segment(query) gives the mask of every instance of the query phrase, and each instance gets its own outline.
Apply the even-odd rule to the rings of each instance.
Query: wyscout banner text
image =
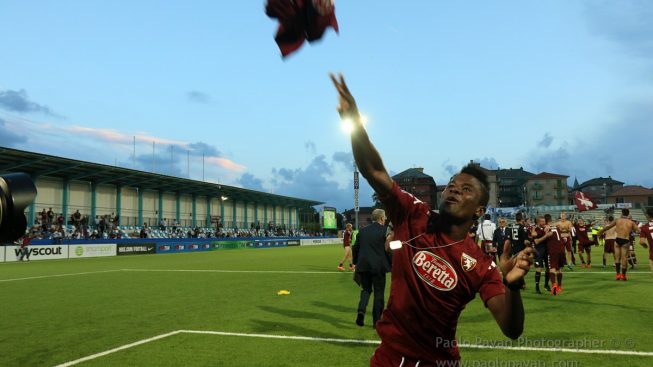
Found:
[[[34,246],[27,246],[27,250],[29,251],[29,260],[35,260],[64,259],[68,258],[69,245],[36,245]],[[17,262],[20,255],[20,246],[4,246],[5,254],[7,262]]]

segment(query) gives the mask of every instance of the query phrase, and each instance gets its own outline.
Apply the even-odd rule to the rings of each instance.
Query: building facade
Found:
[[[646,207],[653,206],[653,190],[640,186],[628,185],[614,191],[607,196],[607,203],[615,205],[622,204],[631,204],[632,208],[641,209]]]
[[[430,205],[431,208],[437,208],[438,204],[438,197],[437,186],[433,177],[428,175],[423,172],[423,168],[411,168],[391,177],[401,188],[403,190],[410,193],[420,200]]]
[[[614,192],[622,188],[625,182],[614,180],[609,176],[606,178],[600,177],[591,179],[580,184],[574,191],[580,191],[590,196],[598,204],[608,204],[608,197]]]
[[[528,177],[525,188],[525,206],[551,206],[568,205],[568,191],[567,180],[569,176],[545,172]]]
[[[498,190],[498,207],[516,207],[527,204],[527,199],[526,184],[529,178],[534,175],[533,173],[526,171],[521,167],[518,169],[499,169],[495,171]]]

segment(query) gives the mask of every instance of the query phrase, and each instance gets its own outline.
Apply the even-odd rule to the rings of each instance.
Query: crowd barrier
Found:
[[[86,240],[66,240],[60,243],[55,243],[51,240],[34,240],[27,248],[30,254],[29,260],[73,259],[82,258],[156,254],[179,253],[237,249],[252,249],[275,248],[293,246],[306,246],[342,244],[343,239],[335,237],[283,238],[232,238],[218,239],[214,238],[202,239],[185,238],[179,239],[141,239],[111,240],[96,240],[90,243]],[[20,252],[20,246],[0,246],[0,262],[15,262],[19,260]]]

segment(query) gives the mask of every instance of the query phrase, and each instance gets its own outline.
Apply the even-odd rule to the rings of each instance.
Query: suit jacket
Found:
[[[358,254],[356,264],[356,272],[364,272],[382,274],[389,272],[391,269],[385,249],[386,227],[377,223],[373,223],[359,230],[356,242],[358,249]]]
[[[494,232],[493,240],[493,244],[497,249],[497,256],[501,256],[503,252],[505,240],[510,238],[510,229],[506,227],[502,229],[498,226]]]

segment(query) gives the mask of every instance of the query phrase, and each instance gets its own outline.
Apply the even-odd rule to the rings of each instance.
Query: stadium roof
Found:
[[[154,190],[168,192],[178,192],[184,194],[193,194],[201,196],[226,197],[232,200],[284,206],[301,207],[307,207],[323,204],[322,202],[279,195],[262,192],[230,186],[147,172],[131,169],[95,163],[0,147],[0,174],[15,172],[22,172],[30,174],[34,179],[42,176],[84,181],[110,185],[129,187],[138,187],[145,190]]]

